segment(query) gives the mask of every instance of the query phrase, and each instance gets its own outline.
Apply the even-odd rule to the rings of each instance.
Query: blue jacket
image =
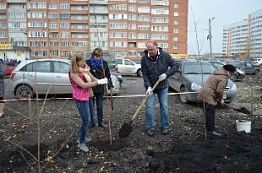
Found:
[[[158,56],[155,60],[149,57],[148,58],[148,54],[147,50],[145,50],[145,54],[142,58],[141,63],[141,67],[143,75],[144,82],[144,86],[147,90],[148,87],[153,87],[159,78],[160,75],[164,73],[167,75],[167,78],[171,76],[177,71],[178,71],[179,66],[173,58],[166,52],[161,49],[163,48],[159,48],[159,52]],[[168,87],[168,81],[166,80],[162,81],[161,81],[155,90],[155,91],[165,89]]]

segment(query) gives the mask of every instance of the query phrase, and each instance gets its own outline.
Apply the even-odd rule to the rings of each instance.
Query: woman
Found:
[[[229,80],[231,76],[236,70],[236,68],[232,65],[228,64],[223,66],[223,68],[215,70],[212,75],[208,78],[206,82],[199,92],[199,97],[204,103],[204,113],[206,117],[206,128],[208,132],[212,135],[217,136],[222,136],[222,134],[218,132],[216,128],[215,127],[215,114],[216,106],[218,103],[223,104],[223,100],[224,90],[227,84],[228,78]]]
[[[111,81],[111,76],[107,62],[104,60],[103,59],[103,52],[101,48],[96,48],[93,50],[92,57],[86,61],[88,65],[91,69],[90,71],[93,76],[98,79],[105,78],[105,76],[108,80],[108,89],[113,88],[112,79]],[[98,126],[104,129],[105,129],[103,111],[103,100],[104,94],[106,91],[106,86],[104,86],[100,85],[102,86],[97,86],[93,88],[94,96],[94,100],[93,100],[96,104],[96,110],[97,114]],[[94,124],[94,120],[92,116],[91,118],[92,124]]]
[[[84,152],[88,152],[89,150],[85,143],[86,142],[90,142],[91,140],[90,138],[86,138],[86,132],[89,126],[90,120],[90,114],[89,99],[91,94],[89,88],[99,85],[107,84],[107,79],[105,78],[98,80],[96,80],[88,71],[87,74],[89,75],[83,75],[83,73],[78,69],[87,67],[86,66],[85,57],[84,59],[83,53],[78,53],[71,57],[71,69],[69,73],[69,76],[71,84],[73,89],[72,94],[74,99],[80,115],[82,119],[82,124],[80,128],[80,134],[78,147]]]

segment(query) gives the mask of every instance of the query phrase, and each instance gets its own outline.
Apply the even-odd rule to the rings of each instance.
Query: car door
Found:
[[[246,70],[248,73],[249,74],[255,74],[256,73],[256,69],[255,68],[250,62],[246,62]]]
[[[124,60],[124,63],[126,67],[127,73],[131,74],[135,74],[136,72],[136,65],[134,64],[135,63],[129,60]]]
[[[72,91],[71,82],[70,84],[69,76],[70,64],[66,62],[60,61],[55,61],[53,62],[54,76],[54,87],[55,93],[60,94],[64,94],[71,93]]]
[[[47,60],[48,61],[37,61],[32,64],[33,65],[32,68],[33,68],[32,72],[28,73],[26,77],[30,77],[33,84],[34,91],[37,93],[42,94],[50,93],[50,94],[54,92],[53,81],[53,74],[51,70],[51,62]]]

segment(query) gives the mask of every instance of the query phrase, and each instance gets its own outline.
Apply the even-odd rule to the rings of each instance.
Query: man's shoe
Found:
[[[80,143],[82,144],[78,144],[79,149],[85,152],[88,152],[89,150],[85,143]]]
[[[89,137],[85,137],[85,139],[84,143],[88,143],[92,141],[93,140]],[[77,140],[77,143],[79,143],[79,140]]]
[[[220,137],[222,136],[222,134],[216,131],[213,131],[209,133],[213,134],[212,135]]]
[[[148,130],[147,133],[147,135],[151,137],[154,136],[154,131],[152,130]]]
[[[167,135],[169,133],[169,129],[168,128],[164,128],[161,132],[163,135]]]

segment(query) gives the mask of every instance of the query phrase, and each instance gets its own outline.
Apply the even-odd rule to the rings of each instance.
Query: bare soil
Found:
[[[145,129],[144,109],[139,113],[139,117],[133,122],[133,131],[127,138],[119,139],[118,134],[119,129],[124,122],[128,122],[142,101],[143,97],[123,98],[114,98],[114,109],[112,117],[112,127],[113,144],[109,145],[109,132],[96,126],[89,131],[92,141],[88,144],[91,152],[83,153],[77,147],[78,130],[81,122],[74,102],[70,99],[59,100],[50,98],[44,105],[44,101],[27,101],[7,102],[5,109],[5,116],[0,118],[0,172],[38,172],[37,162],[27,153],[17,146],[21,146],[37,158],[37,113],[42,111],[40,118],[41,164],[42,172],[73,172],[84,173],[89,172],[136,173],[149,173],[157,172],[162,173],[179,172],[183,173],[194,172],[260,172],[262,168],[262,103],[259,89],[254,92],[250,92],[251,86],[262,86],[261,73],[254,76],[248,76],[241,82],[236,82],[239,91],[238,98],[231,105],[235,107],[243,106],[252,111],[252,115],[246,115],[225,107],[217,109],[216,124],[218,125],[219,131],[223,133],[222,137],[205,136],[204,121],[201,107],[197,104],[181,104],[177,96],[169,96],[170,122],[170,132],[167,136],[160,133],[159,116],[159,104],[156,104],[156,125],[158,129],[154,137],[147,137]],[[120,96],[144,93],[142,78],[132,77],[125,77]],[[235,120],[251,120],[252,124],[251,133],[237,132]],[[105,99],[105,120],[107,123],[110,102]]]

